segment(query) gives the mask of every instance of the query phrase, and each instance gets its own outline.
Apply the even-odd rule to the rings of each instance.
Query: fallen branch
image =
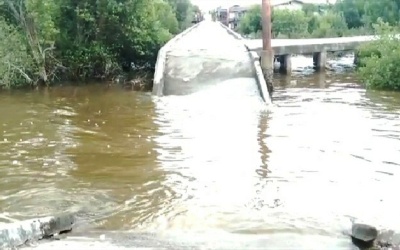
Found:
[[[9,62],[5,62],[10,66],[16,70],[30,83],[34,82],[33,81],[22,69],[13,64]]]

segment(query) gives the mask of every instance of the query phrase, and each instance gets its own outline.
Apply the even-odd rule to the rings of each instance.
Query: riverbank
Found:
[[[17,88],[5,89],[0,89],[1,93],[13,93],[35,91],[43,91],[53,89],[58,89],[66,87],[76,88],[83,87],[90,85],[98,86],[105,89],[110,88],[119,88],[127,90],[137,91],[148,92],[152,90],[153,82],[153,71],[146,70],[142,71],[134,72],[132,73],[119,75],[106,80],[98,80],[76,81],[67,81],[54,83],[49,86],[40,85],[36,86],[22,86]]]
[[[153,71],[149,70],[138,70],[128,74],[124,74],[108,79],[109,80],[95,81],[96,80],[81,82],[59,82],[47,87],[45,86],[37,86],[33,88],[31,86],[27,86],[9,90],[5,89],[1,90],[14,92],[23,91],[28,91],[34,89],[58,88],[67,86],[74,87],[85,86],[94,84],[95,85],[103,85],[104,88],[115,87],[119,87],[126,90],[141,91],[148,92],[152,90],[153,84]],[[289,74],[283,74],[279,73],[279,63],[275,62],[275,78],[279,79],[283,77],[294,75],[295,76],[316,74],[316,73],[313,67],[312,57],[309,55],[294,55],[292,59],[292,72]],[[354,57],[354,53],[342,53],[336,54],[331,52],[328,56],[328,60],[326,68],[327,73],[343,73],[355,71],[355,65],[353,65]]]
[[[200,10],[188,0],[177,1],[165,1],[149,0],[144,4],[140,4],[136,1],[126,0],[120,3],[99,4],[88,1],[77,2],[66,0],[61,5],[58,1],[46,0],[45,4],[33,3],[29,1],[16,2],[10,0],[6,0],[0,7],[0,26],[3,32],[0,36],[0,76],[0,87],[8,89],[26,86],[35,87],[43,85],[48,86],[54,83],[69,81],[86,81],[90,79],[109,79],[134,69],[151,68],[155,63],[159,48],[172,37],[190,26],[195,15]]]

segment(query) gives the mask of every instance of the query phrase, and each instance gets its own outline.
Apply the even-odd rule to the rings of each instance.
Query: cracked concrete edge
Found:
[[[256,80],[257,82],[261,97],[262,97],[266,104],[270,105],[272,102],[270,94],[268,90],[267,86],[261,67],[259,60],[259,55],[255,52],[250,50],[249,46],[243,41],[245,40],[243,36],[221,23],[219,24],[229,33],[237,39],[242,41],[244,47],[246,48],[253,63],[253,68],[254,66]]]
[[[152,94],[158,96],[162,96],[164,91],[164,79],[167,56],[167,53],[172,44],[176,42],[191,31],[197,27],[198,27],[201,22],[199,22],[180,33],[167,42],[159,51],[157,57],[155,68],[154,76],[153,79],[153,83]]]
[[[72,214],[61,214],[63,215],[52,216],[33,219],[4,224],[0,225],[0,249],[12,249],[24,245],[26,242],[40,240],[42,239],[64,231],[71,231],[75,223],[75,216]]]

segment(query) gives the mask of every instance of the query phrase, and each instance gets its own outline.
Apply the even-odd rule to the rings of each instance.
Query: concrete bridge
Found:
[[[363,43],[369,42],[375,39],[375,36],[356,36],[354,37],[326,38],[310,39],[272,39],[271,43],[274,55],[278,57],[281,64],[281,69],[286,72],[291,72],[291,55],[302,54],[313,54],[314,65],[317,70],[325,68],[326,60],[326,52],[349,51],[354,50]],[[246,39],[242,38],[245,42],[249,50],[257,52],[260,56],[262,49],[262,39]],[[238,33],[237,36],[241,36]]]
[[[248,51],[242,39],[238,39],[229,29],[220,23],[209,20],[205,20],[188,29],[171,40],[159,51],[155,71],[153,87],[153,94],[158,95],[187,95],[213,87],[221,84],[240,79],[255,83],[250,83],[258,86],[259,93],[266,103],[270,103],[270,98],[268,90],[259,64],[257,53]]]
[[[265,101],[270,102],[268,91],[260,66],[259,57],[262,50],[262,39],[249,40],[218,22],[207,20],[197,24],[178,35],[171,40],[159,51],[154,78],[153,94],[160,95],[183,95],[192,93],[230,79],[243,78],[252,78],[256,80],[260,94]],[[327,52],[355,50],[359,45],[373,40],[375,36],[357,36],[353,37],[311,39],[272,39],[272,46],[275,57],[279,58],[281,69],[285,72],[291,72],[291,55],[298,54],[313,54],[315,70],[324,69],[327,59]]]

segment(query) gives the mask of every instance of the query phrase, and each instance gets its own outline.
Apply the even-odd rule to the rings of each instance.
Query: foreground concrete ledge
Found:
[[[167,58],[167,54],[171,46],[177,41],[194,29],[199,26],[200,22],[190,27],[184,31],[180,33],[167,42],[159,51],[157,57],[153,82],[152,94],[158,96],[162,96],[164,91],[164,78],[166,62]]]
[[[11,223],[4,224],[0,225],[0,249],[14,248],[22,245],[30,241],[40,240],[65,231],[71,231],[75,223],[75,218],[73,214],[64,214],[62,215],[45,217]]]

